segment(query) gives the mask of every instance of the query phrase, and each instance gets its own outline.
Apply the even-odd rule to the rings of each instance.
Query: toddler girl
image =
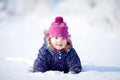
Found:
[[[37,58],[34,62],[33,72],[44,72],[52,70],[53,71],[63,71],[65,73],[69,73],[67,72],[74,73],[78,73],[82,71],[82,67],[81,64],[80,59],[72,45],[68,31],[68,27],[67,24],[66,24],[61,16],[57,16],[59,17],[56,17],[54,23],[53,21],[48,31],[45,31],[44,43],[42,47],[39,50],[39,52]]]

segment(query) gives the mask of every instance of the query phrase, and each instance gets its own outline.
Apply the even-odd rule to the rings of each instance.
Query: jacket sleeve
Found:
[[[68,54],[67,60],[67,64],[69,68],[69,72],[72,73],[76,73],[74,74],[81,72],[82,70],[81,62],[79,57],[73,47],[70,52]]]
[[[47,63],[46,58],[45,51],[42,47],[40,50],[39,48],[39,52],[37,58],[34,62],[33,72],[46,72],[47,70]]]

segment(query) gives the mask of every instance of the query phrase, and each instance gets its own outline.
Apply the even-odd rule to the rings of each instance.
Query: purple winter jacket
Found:
[[[63,50],[59,51],[55,50],[54,51],[50,50],[51,49],[47,47],[46,42],[46,40],[43,45],[39,50],[39,52],[37,58],[34,62],[33,72],[45,72],[50,70],[57,71],[63,71],[65,73],[71,72],[72,73],[78,73],[82,71],[82,68],[80,59],[75,50],[72,46],[69,52],[65,51],[67,50]]]

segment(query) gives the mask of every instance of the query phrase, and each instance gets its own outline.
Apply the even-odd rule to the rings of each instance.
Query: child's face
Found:
[[[60,50],[64,48],[65,48],[65,47],[67,44],[67,40],[65,38],[61,37],[52,37],[50,40],[52,45],[55,49]]]

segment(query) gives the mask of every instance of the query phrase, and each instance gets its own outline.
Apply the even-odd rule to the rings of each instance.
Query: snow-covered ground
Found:
[[[0,13],[0,79],[3,80],[49,80],[102,80],[120,80],[120,26],[120,1],[118,0],[82,0],[76,0],[75,4],[73,4],[73,0],[66,0],[56,4],[54,9],[49,9],[45,7],[39,7],[34,10],[34,12],[32,12],[23,16],[8,16],[4,12]],[[44,73],[33,73],[29,71],[32,69],[33,63],[38,53],[38,49],[42,46],[43,42],[43,35],[44,37],[43,31],[50,26],[51,23],[57,15],[59,15],[63,16],[68,25],[72,40],[73,46],[76,50],[81,60],[83,68],[83,72],[82,72],[78,74],[65,74],[61,72],[55,71],[51,71]]]

